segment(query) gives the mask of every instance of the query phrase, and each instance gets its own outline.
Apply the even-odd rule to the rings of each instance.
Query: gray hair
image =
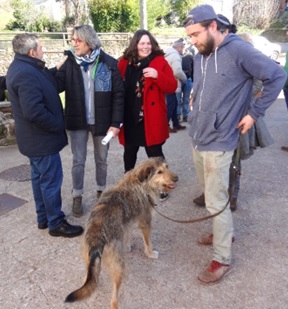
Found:
[[[39,37],[35,34],[27,33],[24,33],[16,35],[12,41],[13,51],[16,53],[23,55],[28,55],[30,50],[32,49],[36,51],[37,49]]]
[[[175,48],[180,47],[184,47],[185,45],[184,40],[185,39],[181,38],[177,40],[173,43],[172,47]]]
[[[79,26],[75,26],[72,31],[72,35],[75,33],[79,39],[80,39],[86,42],[88,46],[92,49],[97,49],[101,47],[101,42],[94,29],[89,25],[81,25]]]

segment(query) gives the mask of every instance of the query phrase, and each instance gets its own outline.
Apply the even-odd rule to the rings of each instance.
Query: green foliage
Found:
[[[64,27],[66,28],[68,27],[72,27],[74,26],[76,21],[75,22],[75,17],[73,16],[66,16],[63,20],[62,22]]]
[[[136,13],[133,8],[130,4],[131,1],[125,0],[105,0],[107,1],[99,0],[91,0],[89,3],[90,14],[94,27],[97,32],[123,32],[132,31],[135,27],[139,18],[137,18]]]
[[[32,5],[30,1],[15,0],[11,0],[11,5],[14,10],[13,14],[14,20],[9,22],[10,23],[6,26],[12,27],[12,29],[16,28],[22,30],[30,31],[31,28],[33,28],[32,25],[37,15],[35,9]]]
[[[174,14],[174,21],[172,18],[171,23],[178,25],[182,25],[183,20],[185,19],[188,13],[192,8],[196,6],[202,2],[201,0],[170,0],[171,10]]]
[[[160,23],[169,12],[170,8],[170,0],[147,0],[147,19],[148,29],[152,29]]]
[[[10,30],[17,29],[25,31],[33,32],[54,31],[62,31],[62,25],[58,22],[54,21],[50,21],[47,15],[42,11],[36,8],[37,7],[30,2],[32,1],[18,0],[12,0],[11,5],[13,9],[13,15],[14,19],[9,21],[7,25],[6,24],[6,29]]]

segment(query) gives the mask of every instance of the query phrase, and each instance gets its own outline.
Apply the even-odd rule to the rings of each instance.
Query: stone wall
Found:
[[[15,132],[15,126],[11,108],[11,106],[10,102],[0,102],[0,146],[4,146],[11,145],[16,143]]]
[[[131,38],[131,35],[127,33],[99,33],[98,35],[101,41],[102,45],[102,49],[110,55],[117,59],[122,55],[124,50],[128,45]],[[41,41],[43,45],[44,55],[44,60],[48,68],[54,67],[57,63],[62,62],[66,59],[63,54],[65,49],[70,49],[69,41],[64,41],[60,39],[49,39],[51,40],[42,39],[40,35]],[[14,57],[14,53],[13,53],[11,44],[9,41],[9,47],[0,49],[0,75],[6,75],[9,66]],[[0,37],[0,43],[1,41],[1,35]]]

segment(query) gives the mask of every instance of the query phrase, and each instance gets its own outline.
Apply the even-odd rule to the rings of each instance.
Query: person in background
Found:
[[[65,220],[65,216],[62,210],[61,190],[63,175],[61,160],[59,152],[67,145],[67,138],[64,123],[63,109],[54,78],[45,67],[45,62],[42,61],[43,54],[41,42],[36,34],[23,33],[15,36],[12,43],[15,56],[13,61],[9,67],[6,78],[7,87],[15,121],[15,133],[19,149],[21,153],[29,158],[31,169],[32,186],[36,208],[38,228],[43,229],[49,228],[49,235],[54,236],[73,237],[81,235],[84,229],[80,226],[75,226],[71,225]]]
[[[0,101],[4,101],[5,99],[5,90],[7,89],[6,84],[6,77],[4,76],[0,76]]]
[[[167,109],[165,101],[165,93],[175,93],[177,86],[177,82],[170,66],[164,57],[164,53],[160,48],[158,43],[148,30],[137,30],[134,35],[119,61],[118,65],[125,87],[125,105],[124,122],[119,134],[119,141],[124,147],[124,168],[126,172],[134,168],[137,160],[137,154],[140,147],[144,147],[148,157],[160,157],[165,158],[163,152],[162,147],[169,135],[167,116]],[[169,196],[165,193],[160,193],[160,200],[163,201]]]
[[[232,268],[232,255],[231,248],[233,240],[233,223],[231,211],[229,207],[229,170],[234,152],[238,145],[239,135],[244,134],[252,127],[259,116],[264,116],[266,110],[276,99],[286,80],[286,74],[280,66],[249,44],[233,33],[224,34],[221,30],[224,21],[218,18],[211,5],[200,5],[191,10],[183,23],[187,34],[191,38],[191,43],[197,47],[198,51],[194,61],[193,100],[192,109],[188,117],[189,131],[192,141],[192,148],[193,158],[198,180],[205,195],[206,208],[212,214],[220,213],[213,220],[213,232],[199,238],[199,244],[213,245],[213,255],[212,260],[207,268],[199,274],[198,279],[202,284],[214,284],[220,281],[229,274]],[[254,78],[263,81],[263,88],[262,95],[251,105],[251,97]]]
[[[286,82],[283,88],[283,92],[284,96],[287,109],[288,111],[288,77],[286,81]],[[288,75],[288,52],[286,52],[284,68],[285,71]],[[280,148],[284,151],[288,152],[288,146],[283,146]],[[288,37],[288,30],[286,33],[286,37]]]
[[[109,147],[109,143],[104,146],[101,142],[105,135],[111,131],[114,137],[118,135],[120,126],[123,121],[124,109],[124,86],[118,69],[116,60],[100,49],[101,43],[94,29],[89,25],[74,26],[71,40],[73,47],[64,53],[68,57],[58,70],[55,76],[58,84],[59,92],[65,91],[65,117],[66,129],[69,131],[70,137],[71,148],[73,156],[72,175],[72,181],[73,187],[72,191],[73,199],[72,212],[75,217],[80,217],[83,213],[82,197],[84,190],[84,177],[88,138],[91,132],[94,148],[94,154],[97,189],[97,198],[99,198],[102,192],[106,188],[107,174],[107,160]]]
[[[182,57],[182,69],[186,75],[187,79],[186,81],[182,83],[181,90],[181,92],[176,94],[178,103],[177,110],[177,116],[179,121],[181,121],[181,117],[183,122],[187,122],[187,118],[189,113],[189,103],[192,89],[193,85],[193,63],[194,59],[192,53],[187,50],[186,51]]]
[[[182,38],[173,43],[173,46],[165,50],[165,58],[171,67],[174,75],[177,80],[178,84],[177,88],[175,93],[170,94],[166,94],[166,100],[168,112],[167,116],[168,118],[168,125],[171,119],[172,121],[172,128],[169,126],[170,133],[175,133],[179,130],[183,130],[187,127],[180,125],[177,115],[178,102],[178,98],[180,101],[182,83],[186,82],[187,77],[182,69],[182,60],[181,56],[183,52],[184,46],[185,48],[184,41]]]

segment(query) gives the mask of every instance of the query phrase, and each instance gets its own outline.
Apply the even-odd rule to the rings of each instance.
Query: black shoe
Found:
[[[187,122],[187,117],[183,117],[183,122]]]
[[[73,225],[69,224],[66,220],[63,220],[62,224],[57,228],[52,230],[49,230],[49,234],[52,236],[59,237],[59,236],[72,238],[78,236],[82,234],[84,230],[83,229],[81,226]]]
[[[176,129],[177,131],[181,130],[185,130],[186,128],[186,126],[183,126],[179,124],[178,126],[173,129]]]
[[[46,222],[44,223],[38,223],[38,229],[39,229],[43,230],[48,228],[48,223]]]
[[[201,207],[205,207],[206,206],[205,201],[205,196],[203,192],[202,194],[194,199],[193,198],[193,202],[197,205]]]
[[[173,128],[169,127],[169,133],[177,133],[177,129],[175,128]]]

